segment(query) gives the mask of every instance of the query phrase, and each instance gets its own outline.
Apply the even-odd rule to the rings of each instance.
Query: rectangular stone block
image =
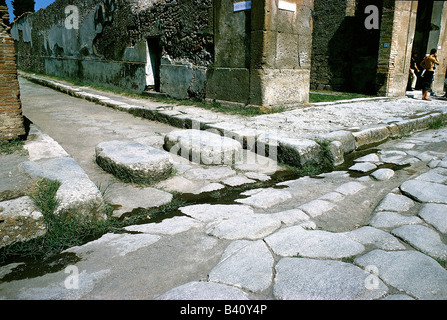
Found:
[[[250,80],[250,74],[248,69],[242,68],[214,68],[207,71],[207,82],[206,95],[207,99],[228,101],[246,104],[249,100]]]

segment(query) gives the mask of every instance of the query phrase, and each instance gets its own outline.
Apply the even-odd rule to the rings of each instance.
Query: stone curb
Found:
[[[65,85],[53,80],[46,79],[35,75],[19,71],[19,75],[35,83],[46,86],[64,93],[122,111],[150,120],[166,123],[175,127],[186,129],[212,130],[223,135],[237,140],[242,143],[244,148],[287,164],[300,167],[309,162],[319,163],[322,159],[323,147],[318,144],[311,148],[293,147],[309,144],[310,139],[296,139],[279,137],[271,143],[260,142],[259,137],[266,134],[260,131],[254,134],[249,128],[233,128],[218,127],[223,122],[216,120],[204,120],[185,113],[164,107],[150,108],[141,106],[131,105],[113,100],[105,96],[95,95],[84,92],[80,89]],[[383,143],[390,139],[394,139],[406,136],[412,133],[429,129],[431,124],[440,120],[447,120],[447,110],[438,109],[427,115],[384,125],[375,125],[363,128],[356,132],[344,131],[336,131],[316,137],[314,141],[325,141],[329,143],[328,149],[332,156],[332,161],[335,166],[344,163],[343,155],[370,146]],[[366,100],[391,100],[391,98],[379,97],[377,98],[369,98]],[[354,102],[366,99],[354,99]],[[269,153],[269,149],[274,151]],[[332,143],[336,141],[340,143]]]

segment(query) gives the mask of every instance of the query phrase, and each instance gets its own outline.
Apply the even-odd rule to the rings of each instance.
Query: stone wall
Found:
[[[17,75],[16,61],[14,46],[14,41],[9,32],[9,16],[5,1],[1,0],[0,3],[0,86],[0,140],[7,140],[16,139],[25,134],[23,119],[21,108],[20,91]]]
[[[164,75],[158,90],[178,98],[185,98],[204,95],[204,82],[206,67],[211,61],[213,52],[212,31],[212,22],[209,18],[212,10],[211,0],[79,0],[75,1],[63,0],[56,0],[53,4],[32,14],[28,14],[14,23],[12,31],[16,44],[19,68],[39,73],[52,75],[110,87],[116,87],[138,92],[145,90],[148,58],[147,39],[154,39],[159,42],[160,52],[157,53],[161,62],[159,73]],[[66,28],[66,17],[73,12],[65,13],[66,6],[74,6],[78,9],[79,19],[79,28]],[[191,74],[191,81],[180,89],[176,86],[179,70],[184,73]]]

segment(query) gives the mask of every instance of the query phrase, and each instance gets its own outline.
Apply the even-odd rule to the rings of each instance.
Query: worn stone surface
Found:
[[[193,218],[177,216],[172,218],[166,219],[161,222],[157,223],[151,223],[136,225],[129,226],[124,228],[124,230],[149,234],[164,234],[173,235],[182,232],[184,232],[192,228],[197,228],[203,225],[201,222]]]
[[[443,260],[447,260],[447,245],[443,243],[441,239],[439,234],[435,231],[425,226],[421,225],[405,225],[392,230],[391,232],[392,234],[401,238],[419,250],[435,258]]]
[[[38,237],[46,233],[46,227],[42,213],[36,208],[31,198],[27,196],[25,196],[11,200],[0,202],[0,247],[10,244],[16,241],[23,241]]]
[[[357,193],[363,189],[366,188],[364,185],[359,182],[351,181],[353,182],[348,182],[338,187],[333,191],[335,191],[347,196],[349,195],[353,195]]]
[[[336,206],[335,204],[328,201],[317,199],[316,199],[302,205],[298,207],[300,209],[309,215],[309,216],[314,217],[318,216],[326,212],[331,210]]]
[[[373,170],[377,168],[377,167],[375,164],[367,162],[359,162],[349,168],[349,170],[353,171],[364,172],[368,172]]]
[[[140,143],[121,141],[106,141],[97,145],[95,149],[97,163],[106,171],[113,174],[124,181],[143,182],[153,182],[164,178],[171,173],[173,162],[171,155],[166,152]]]
[[[223,167],[217,166],[219,167],[203,168],[197,168],[191,169],[184,173],[184,177],[193,181],[198,179],[202,180],[221,181],[221,180],[236,174],[236,171],[227,166],[221,166]]]
[[[361,243],[366,246],[367,245],[371,245],[377,248],[385,250],[403,250],[407,247],[400,243],[398,239],[394,237],[387,232],[369,226],[365,226],[348,232],[343,233],[348,237]]]
[[[409,198],[405,196],[392,193],[389,193],[389,194],[385,196],[379,204],[376,209],[376,211],[387,211],[404,212],[410,210],[414,205],[414,201]]]
[[[282,190],[278,190],[270,188],[269,189],[261,190],[251,195],[247,198],[235,200],[236,202],[246,204],[252,206],[256,208],[266,209],[272,207],[288,200],[292,198],[292,196],[290,192]]]
[[[428,203],[421,206],[418,215],[428,223],[430,224],[442,233],[447,233],[447,205],[439,204],[432,204]]]
[[[248,295],[243,291],[233,286],[212,282],[197,281],[193,282],[190,282],[170,290],[156,299],[158,300],[248,300]]]
[[[274,261],[270,252],[262,240],[252,241],[247,241],[242,240],[231,243],[227,248],[221,260],[209,274],[209,280],[222,283],[229,284],[255,292],[261,291],[267,289],[271,283],[273,275],[273,267]]]
[[[419,180],[408,180],[401,185],[400,188],[403,193],[416,200],[416,201],[434,203],[440,203],[447,204],[447,186],[445,185]]]
[[[447,299],[447,271],[443,268],[433,259],[422,253],[413,250],[407,251],[398,251],[388,252],[377,249],[355,259],[354,263],[364,267],[373,265],[377,267],[379,277],[384,283],[393,287],[418,299],[429,300],[443,300]]]
[[[113,216],[120,217],[125,213],[129,213],[138,208],[147,209],[160,206],[171,202],[173,196],[171,193],[150,187],[136,187],[132,185],[121,185],[111,184],[105,192],[105,200],[109,202],[114,207]]]
[[[373,286],[368,287],[368,277],[374,277],[373,275],[353,265],[339,261],[329,260],[316,260],[304,258],[283,258],[276,264],[276,274],[274,284],[274,295],[277,299],[286,300],[367,300],[379,298],[387,293],[388,289],[381,280],[376,277],[376,281]]]
[[[394,170],[385,168],[381,169],[379,169],[370,174],[375,179],[379,181],[385,181],[391,179],[394,175],[395,174]]]
[[[280,221],[268,215],[260,214],[254,214],[252,215],[246,215],[225,220],[207,230],[207,233],[216,237],[230,240],[241,239],[254,240],[261,239],[277,230],[281,225]]]
[[[312,258],[331,259],[338,259],[344,257],[348,257],[359,254],[365,249],[362,244],[349,238],[345,235],[340,233],[334,233],[318,230],[306,230],[299,226],[291,226],[283,229],[265,238],[266,243],[270,246],[275,253],[282,256],[300,256]]]
[[[244,205],[220,205],[202,204],[197,205],[193,205],[179,208],[181,212],[191,217],[203,222],[217,221],[243,215],[248,215],[253,214],[253,210],[250,206]]]
[[[165,135],[165,139],[164,148],[170,152],[181,156],[194,162],[211,165],[233,164],[242,158],[242,146],[240,142],[214,133],[193,129],[189,130],[183,130],[173,131]]]
[[[419,224],[423,222],[421,219],[415,216],[407,216],[394,212],[381,211],[374,214],[374,215],[370,220],[369,225],[378,228],[391,228],[403,225],[410,224]]]

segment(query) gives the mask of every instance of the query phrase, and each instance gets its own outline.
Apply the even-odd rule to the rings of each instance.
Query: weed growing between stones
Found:
[[[429,129],[439,129],[447,125],[447,122],[440,118],[436,119],[433,123],[432,121],[429,125]]]
[[[185,201],[178,199],[174,199],[169,203],[159,207],[140,210],[129,215],[118,218],[112,216],[113,207],[106,203],[106,211],[107,219],[103,220],[98,219],[94,220],[81,217],[75,217],[61,213],[62,214],[54,214],[59,203],[56,194],[61,182],[47,179],[42,179],[37,181],[28,194],[33,200],[37,208],[44,215],[44,221],[47,231],[43,236],[26,241],[19,241],[0,248],[0,263],[7,261],[13,262],[12,259],[23,258],[41,259],[46,260],[68,248],[85,244],[89,241],[96,239],[107,233],[121,233],[123,227],[144,222],[148,222],[176,211],[180,207],[185,205]],[[106,193],[103,187],[100,191]]]
[[[19,139],[12,139],[14,140],[4,141],[0,141],[0,154],[11,154],[15,152],[18,152],[23,151],[24,141]]]

